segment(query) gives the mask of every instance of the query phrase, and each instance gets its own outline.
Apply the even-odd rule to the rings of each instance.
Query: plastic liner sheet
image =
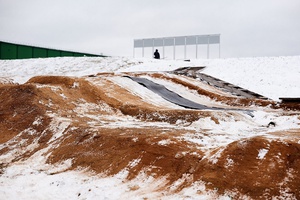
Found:
[[[202,110],[207,109],[222,110],[224,110],[220,108],[216,108],[208,107],[206,106],[192,101],[185,98],[174,92],[169,90],[164,86],[153,82],[145,78],[135,77],[131,77],[129,76],[127,77],[138,83],[146,87],[146,88],[159,95],[166,100],[175,104],[186,108]]]
[[[230,109],[219,108],[213,107],[208,107],[204,105],[197,103],[185,98],[174,92],[169,90],[164,86],[153,82],[148,79],[144,78],[138,77],[125,76],[142,85],[153,92],[159,95],[166,100],[180,106],[191,109],[204,110],[218,110],[237,111],[241,111],[250,116],[253,117],[252,111],[250,110]]]

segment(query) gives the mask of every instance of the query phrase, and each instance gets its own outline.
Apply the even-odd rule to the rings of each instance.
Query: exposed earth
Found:
[[[128,171],[127,180],[133,180],[143,173],[157,180],[157,186],[148,190],[164,193],[177,193],[186,188],[195,186],[195,183],[204,183],[205,190],[199,188],[198,194],[208,191],[213,191],[220,195],[226,195],[236,199],[242,198],[263,199],[300,199],[300,128],[291,128],[278,129],[282,119],[294,120],[299,126],[300,116],[299,104],[282,104],[269,100],[239,97],[189,77],[160,72],[153,73],[101,73],[96,75],[83,77],[45,76],[32,77],[26,84],[15,84],[7,82],[0,83],[0,174],[9,166],[31,159],[45,158],[45,164],[56,166],[65,162],[71,162],[68,167],[59,171],[53,171],[54,174],[70,170],[85,170],[94,174],[115,175],[124,170]],[[223,110],[197,110],[184,108],[164,100],[155,94],[125,76],[146,77],[150,79],[173,87],[188,91],[195,96],[199,96],[198,102],[210,107],[226,108]],[[261,125],[255,119],[239,109],[272,116]],[[138,183],[129,189],[143,192],[143,188]],[[240,128],[241,124],[246,128]]]

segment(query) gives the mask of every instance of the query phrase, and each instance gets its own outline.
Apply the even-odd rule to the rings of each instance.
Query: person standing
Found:
[[[156,59],[160,59],[160,55],[157,49],[156,50],[154,53],[154,58]]]

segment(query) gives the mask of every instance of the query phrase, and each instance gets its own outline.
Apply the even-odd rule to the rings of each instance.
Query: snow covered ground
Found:
[[[209,60],[192,60],[188,62],[180,60],[162,60],[125,58],[121,57],[95,58],[84,57],[80,58],[57,58],[14,60],[0,60],[0,83],[11,82],[22,84],[32,77],[40,75],[83,76],[105,72],[113,72],[117,74],[122,72],[153,71],[168,71],[187,66],[206,66],[205,73],[276,100],[280,97],[300,97],[300,55],[291,57],[274,57],[215,59]],[[157,180],[140,174],[135,180],[123,183],[126,171],[111,177],[103,177],[93,174],[88,175],[82,171],[72,171],[55,174],[55,171],[62,171],[70,165],[67,161],[56,167],[45,165],[45,161],[40,159],[39,155],[34,155],[31,159],[20,162],[5,169],[0,177],[0,199],[122,199],[126,198],[133,199],[154,199],[158,198],[169,199],[212,199],[216,197],[215,192],[205,193],[204,183],[198,182],[176,194],[157,192],[148,193],[148,191],[155,191],[155,187],[164,184],[164,180]],[[215,144],[227,144],[238,139],[243,138],[251,134],[255,135],[255,127],[265,125],[272,120],[277,120],[279,126],[274,127],[271,131],[283,130],[293,128],[299,128],[299,118],[295,116],[282,116],[257,110],[253,119],[253,126],[243,122],[237,122],[233,117],[231,120],[225,119],[218,126],[211,120],[205,118],[191,124],[187,129],[197,129],[201,123],[201,128],[229,132],[231,135],[217,135],[198,141],[196,135],[190,136],[186,135],[185,140],[190,141],[211,147]],[[230,195],[223,195],[217,199],[230,199]],[[257,157],[262,158],[266,152],[261,150]],[[119,77],[111,79],[118,80],[120,85],[125,84]],[[137,180],[140,190],[134,190]],[[0,161],[5,157],[0,155]],[[181,91],[184,95],[184,87]],[[161,102],[163,106],[167,102]],[[268,130],[263,128],[262,132]]]
[[[191,66],[204,66],[208,67],[202,72],[250,90],[263,95],[277,101],[281,97],[300,97],[300,56],[293,56],[291,57],[265,57],[243,58],[215,59],[207,59],[191,60],[189,63],[181,60],[168,60],[138,59],[119,57],[97,58],[91,58],[87,57],[79,58],[74,57],[38,59],[10,60],[0,60],[1,71],[0,78],[6,78],[13,79],[14,82],[23,83],[33,76],[42,75],[54,75],[81,76],[99,73],[100,72],[113,72],[136,71],[170,71],[180,67]]]

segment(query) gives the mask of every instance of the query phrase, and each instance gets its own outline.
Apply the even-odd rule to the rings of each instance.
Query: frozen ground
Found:
[[[54,119],[47,129],[52,130],[54,135],[48,142],[52,144],[45,149],[37,151],[28,158],[18,160],[17,157],[31,149],[35,149],[38,144],[34,141],[26,147],[23,138],[20,143],[15,143],[25,132],[34,136],[35,132],[30,126],[13,139],[0,145],[0,199],[127,199],[231,199],[232,195],[230,191],[220,195],[217,190],[207,190],[205,183],[199,179],[180,191],[174,192],[183,182],[189,180],[187,176],[174,182],[164,191],[159,188],[166,185],[165,177],[156,178],[148,176],[141,172],[132,180],[124,181],[130,172],[125,169],[111,176],[96,173],[86,168],[79,167],[75,170],[66,171],[74,162],[71,158],[54,165],[45,162],[48,156],[42,154],[55,147],[56,138],[62,138],[74,121],[82,123],[86,120],[89,127],[95,129],[129,129],[137,127],[143,129],[157,129],[167,138],[156,141],[156,145],[165,147],[177,141],[191,142],[195,148],[204,153],[204,160],[208,159],[209,163],[216,164],[222,158],[221,152],[230,147],[231,142],[239,141],[242,145],[245,138],[260,137],[271,138],[264,148],[258,146],[254,156],[258,161],[268,157],[274,141],[282,138],[282,142],[293,141],[295,145],[300,144],[299,136],[300,118],[297,112],[285,112],[281,109],[275,110],[268,107],[253,106],[249,108],[254,110],[254,118],[238,113],[212,113],[212,117],[204,117],[192,122],[177,120],[175,124],[164,121],[158,121],[146,122],[133,116],[124,116],[111,110],[107,104],[99,105],[87,102],[74,95],[76,106],[73,111],[78,118],[68,118],[71,112],[66,109],[66,114],[53,110],[47,112]],[[143,76],[162,84],[191,100],[216,105],[223,105],[223,103],[204,97],[185,87],[163,79],[153,78],[150,72],[164,72],[187,66],[207,66],[203,72],[213,76],[263,95],[277,101],[281,97],[300,97],[300,56],[292,57],[272,57],[228,59],[196,60],[186,61],[138,59],[117,57],[101,58],[58,58],[15,60],[0,60],[0,82],[4,85],[12,82],[22,84],[27,82],[30,78],[40,75],[46,76],[51,75],[77,77],[83,77],[89,75],[95,75],[102,72],[114,72],[107,75],[101,75],[96,78],[84,78],[92,84],[103,88],[109,97],[121,98],[117,94],[125,89],[132,97],[138,97],[144,100],[144,104],[150,108],[152,104],[160,108],[185,110],[168,102],[139,85],[121,76],[124,72],[137,73],[147,72]],[[62,86],[44,85],[37,84],[37,88],[59,94],[58,96],[66,102],[71,101],[72,91],[66,91]],[[278,199],[297,198],[298,191],[291,192],[286,190],[279,193]],[[168,130],[178,130],[179,134],[169,138],[163,134]],[[137,158],[129,163],[127,168],[134,168],[141,160]],[[234,165],[233,158],[226,157],[226,169]],[[41,98],[40,103],[50,108],[54,103]],[[284,152],[279,152],[277,161],[283,163],[284,158],[280,159]],[[127,99],[125,106],[131,102],[139,103],[139,100]],[[266,127],[270,121],[276,122],[276,127]],[[37,119],[32,124],[37,127],[41,120]],[[141,140],[138,135],[133,141]],[[294,182],[299,183],[299,176]],[[283,135],[288,131],[291,135]],[[285,180],[292,178],[287,175]],[[244,198],[251,198],[245,194]],[[294,171],[289,171],[290,176]],[[73,88],[78,87],[74,83]]]
[[[265,57],[243,58],[213,59],[191,60],[191,62],[185,62],[181,60],[163,60],[137,59],[117,57],[103,58],[60,58],[38,59],[14,60],[0,60],[1,69],[0,78],[9,78],[19,83],[24,83],[31,77],[39,75],[56,75],[81,76],[103,72],[119,72],[130,71],[134,72],[141,71],[169,71],[180,67],[189,66],[204,66],[208,67],[203,72],[236,85],[240,86],[278,101],[278,97],[300,97],[300,92],[299,88],[300,82],[300,56],[294,56],[290,57]]]

